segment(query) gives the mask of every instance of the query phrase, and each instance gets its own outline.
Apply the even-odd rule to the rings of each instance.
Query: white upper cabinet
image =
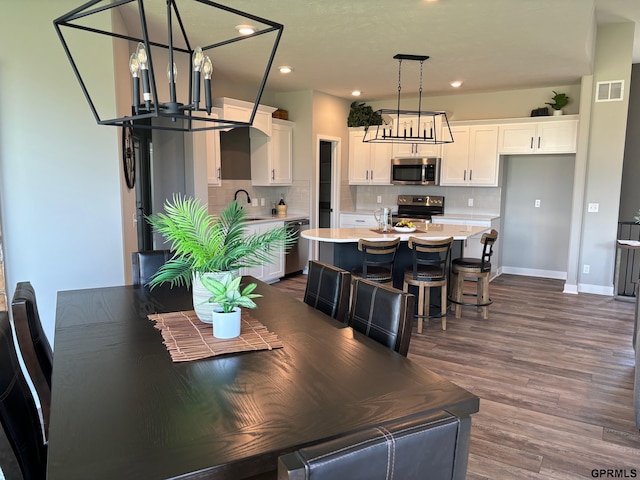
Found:
[[[441,178],[440,184],[444,186],[497,186],[499,162],[498,149],[498,125],[462,125],[458,126],[450,126],[455,142],[443,145],[442,155]]]
[[[413,136],[425,136],[432,137],[436,132],[440,137],[442,126],[441,117],[436,117],[436,121],[434,126],[433,116],[421,117],[418,123],[418,116],[407,116],[401,118],[399,128],[400,129],[396,129],[396,125],[393,126],[394,132],[401,136],[405,134],[410,137]],[[441,145],[418,143],[394,143],[392,153],[394,158],[409,157],[440,157],[441,153]]]
[[[349,140],[349,184],[354,185],[390,185],[390,179],[392,151],[392,144],[388,143],[375,143],[363,142],[364,134],[364,128],[350,129]]]
[[[260,130],[250,129],[251,147],[251,173],[252,185],[259,186],[292,185],[292,156],[293,122],[273,118],[271,136],[267,137]]]
[[[219,130],[207,130],[200,132],[195,132],[191,134],[193,150],[194,162],[199,163],[206,164],[207,178],[207,182],[208,186],[221,186],[221,175],[220,135]],[[212,113],[212,117],[217,117],[217,113]]]
[[[221,110],[220,118],[227,120],[246,122],[249,121],[254,104],[253,103],[226,97],[214,99],[213,104]],[[272,132],[272,114],[277,108],[263,105],[259,105],[253,122],[252,127],[259,130],[269,137]]]
[[[576,153],[578,119],[560,120],[550,118],[543,121],[534,121],[523,123],[505,123],[500,126],[499,147],[499,154],[551,154]]]

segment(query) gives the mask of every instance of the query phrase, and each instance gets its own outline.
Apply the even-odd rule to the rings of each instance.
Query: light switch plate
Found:
[[[468,205],[469,207],[473,207],[474,203],[474,202],[473,198],[469,198],[468,201]]]
[[[534,204],[535,208],[540,208],[541,204],[541,200],[540,199],[536,199]]]

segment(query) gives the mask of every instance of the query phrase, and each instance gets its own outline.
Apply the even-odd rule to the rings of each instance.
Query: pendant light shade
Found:
[[[422,89],[423,63],[430,57],[421,55],[396,54],[393,58],[398,60],[398,88],[397,109],[381,109],[374,112],[366,129],[363,142],[380,143],[442,144],[453,143],[453,138],[446,112],[442,111],[436,111],[422,110]],[[400,105],[402,85],[401,78],[403,61],[418,61],[420,65],[419,93],[417,110],[401,110]]]
[[[54,26],[73,70],[97,123],[101,125],[125,126],[135,122],[137,127],[185,131],[223,129],[252,125],[283,30],[281,24],[207,0],[92,0],[55,20]],[[212,100],[216,95],[216,75],[227,84],[241,83],[253,98],[253,109],[249,119],[223,118],[212,114]],[[245,35],[239,33],[235,25],[250,23],[255,29],[254,33]],[[173,121],[152,121],[160,116]],[[224,65],[233,65],[233,72],[224,69]]]

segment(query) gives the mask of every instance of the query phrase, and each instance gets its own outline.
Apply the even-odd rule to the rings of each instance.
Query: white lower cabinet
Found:
[[[340,228],[378,228],[378,225],[373,214],[357,213],[340,213]]]
[[[265,264],[249,268],[243,268],[239,271],[241,275],[251,275],[265,282],[270,283],[277,281],[284,276],[284,269],[285,257],[284,249],[280,248],[274,257],[272,263]],[[284,220],[270,222],[251,224],[247,225],[247,234],[257,234],[264,233],[272,229],[284,226]]]

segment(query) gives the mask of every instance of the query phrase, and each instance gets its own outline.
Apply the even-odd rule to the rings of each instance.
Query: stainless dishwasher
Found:
[[[287,275],[305,270],[308,262],[309,248],[309,242],[307,239],[300,237],[300,232],[309,229],[309,219],[303,219],[301,220],[290,220],[285,222],[285,226],[294,232],[295,238],[295,242],[285,256],[285,275]]]

